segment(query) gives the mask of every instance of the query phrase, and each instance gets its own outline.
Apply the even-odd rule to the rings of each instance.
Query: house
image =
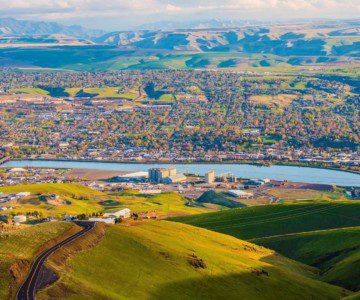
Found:
[[[32,194],[29,192],[21,192],[19,193],[18,194],[17,192],[16,197],[21,198],[30,196]]]
[[[76,215],[67,215],[69,216],[65,216],[63,220],[67,222],[70,222],[74,220],[75,218],[76,220]]]
[[[150,195],[159,194],[162,192],[160,189],[142,189],[138,191],[140,192],[138,193],[142,194],[146,194]]]
[[[18,216],[14,216],[13,222],[16,223],[23,223],[27,221],[27,217],[23,215],[16,215]]]
[[[249,198],[253,196],[253,194],[251,193],[246,192],[242,190],[229,190],[228,193],[229,194],[232,196],[240,198]]]
[[[130,218],[131,216],[131,210],[127,208],[123,209],[119,211],[111,213],[106,213],[105,212],[104,217],[115,218]]]
[[[115,218],[99,218],[101,217],[95,218],[95,217],[93,218],[89,218],[89,221],[96,222],[102,222],[108,224],[115,224]]]

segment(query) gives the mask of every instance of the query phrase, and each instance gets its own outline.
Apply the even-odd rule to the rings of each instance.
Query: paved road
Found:
[[[93,229],[95,222],[74,222],[78,225],[83,227],[83,229],[75,234],[67,238],[61,242],[53,246],[40,254],[36,259],[33,264],[25,281],[18,291],[17,296],[17,300],[34,300],[35,298],[36,287],[36,283],[42,268],[47,258],[59,249],[70,243],[92,229]]]

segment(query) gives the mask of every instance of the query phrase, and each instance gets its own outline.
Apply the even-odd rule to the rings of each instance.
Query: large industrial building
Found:
[[[150,182],[157,183],[170,183],[181,182],[186,180],[186,176],[182,174],[177,174],[176,167],[172,167],[167,169],[163,168],[153,168],[149,169],[148,174],[148,179]]]
[[[205,173],[205,180],[207,184],[211,184],[214,183],[215,179],[215,171],[213,170],[211,170]]]

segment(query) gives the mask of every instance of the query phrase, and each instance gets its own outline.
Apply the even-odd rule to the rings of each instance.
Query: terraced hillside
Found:
[[[221,234],[183,224],[164,221],[149,221],[147,222],[115,225],[107,228],[106,235],[97,246],[74,256],[62,271],[60,280],[40,294],[40,299],[59,297],[71,299],[205,299],[233,298],[262,299],[265,293],[268,299],[302,299],[306,298],[327,299],[338,299],[349,293],[342,289],[316,280],[316,270],[283,257],[270,250]]]
[[[323,201],[303,201],[284,204],[235,209],[214,213],[204,214],[195,216],[175,218],[174,221],[178,221],[227,234],[273,249],[284,255],[307,264],[320,268],[322,280],[339,285],[357,291],[360,286],[360,259],[359,255],[360,243],[360,217],[360,202],[340,201],[327,202]]]

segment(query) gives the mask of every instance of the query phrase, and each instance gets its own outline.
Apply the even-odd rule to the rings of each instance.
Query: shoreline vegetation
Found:
[[[298,167],[307,168],[324,169],[342,172],[346,172],[360,175],[360,168],[357,170],[351,169],[350,165],[348,169],[344,169],[345,166],[341,165],[332,165],[332,166],[314,162],[298,162],[294,161],[290,162],[286,161],[256,161],[244,160],[210,161],[200,161],[196,160],[186,161],[178,162],[180,161],[169,161],[165,160],[161,161],[132,161],[104,160],[77,159],[48,159],[26,158],[12,158],[5,162],[16,161],[22,161],[26,160],[33,161],[43,161],[66,162],[77,162],[100,163],[108,163],[131,164],[168,164],[172,165],[189,164],[189,165],[194,164],[224,164],[224,165],[228,164],[251,165],[260,167],[281,166]],[[0,169],[2,166],[0,163]]]

